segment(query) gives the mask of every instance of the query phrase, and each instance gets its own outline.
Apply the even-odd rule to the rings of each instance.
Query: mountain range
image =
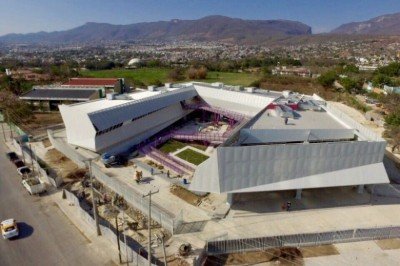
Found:
[[[50,44],[79,43],[113,41],[157,41],[161,42],[178,41],[213,41],[248,44],[266,43],[280,41],[286,38],[311,37],[313,36],[311,27],[303,23],[297,21],[283,20],[248,20],[216,15],[194,20],[182,20],[176,19],[168,21],[149,22],[124,25],[116,25],[105,23],[100,23],[90,22],[78,27],[69,30],[50,32],[41,32],[25,34],[11,34],[0,36],[0,43],[45,43]],[[362,22],[353,22],[342,25],[323,36],[337,36],[390,35],[400,35],[400,13],[395,13],[381,16]]]
[[[395,13],[393,14],[389,14],[376,17],[366,21],[360,22],[355,22],[344,24],[335,29],[330,32],[336,34],[361,35],[400,35],[400,13]]]
[[[0,37],[0,42],[9,43],[54,43],[112,41],[172,41],[181,40],[204,41],[218,41],[248,43],[262,42],[272,36],[280,36],[311,35],[311,27],[300,22],[284,20],[248,20],[233,18],[222,16],[209,16],[196,20],[182,20],[176,19],[169,21],[150,22],[125,25],[115,25],[104,23],[98,23],[90,22],[79,27],[64,31],[48,32],[42,32],[26,34],[9,34]]]

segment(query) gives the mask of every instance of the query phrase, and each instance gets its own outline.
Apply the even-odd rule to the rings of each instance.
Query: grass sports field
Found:
[[[125,78],[128,82],[132,82],[138,84],[152,85],[158,82],[164,83],[169,81],[168,76],[170,69],[166,68],[141,68],[137,69],[114,69],[110,70],[90,71],[89,70],[81,71],[80,74],[87,77],[109,78],[113,77],[120,78]],[[258,80],[261,76],[257,74],[251,73],[220,72],[213,72],[208,72],[207,78],[200,81],[205,82],[223,82],[224,84],[235,85],[249,86],[253,81]]]

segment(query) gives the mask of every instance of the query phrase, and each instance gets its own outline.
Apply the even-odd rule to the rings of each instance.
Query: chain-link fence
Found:
[[[92,164],[92,172],[96,179],[103,184],[125,199],[131,206],[148,215],[148,199],[143,197],[143,195],[134,190],[134,189],[122,181],[115,178],[113,178],[102,172],[101,168],[94,164]],[[181,215],[177,217],[167,210],[166,210],[152,201],[152,205],[151,209],[152,219],[158,223],[164,228],[173,234],[182,222],[182,218]],[[53,146],[62,153],[81,167],[86,167],[84,162],[85,158],[63,142],[54,138],[51,131],[48,131],[49,139]]]
[[[92,165],[92,172],[96,179],[125,199],[129,204],[143,213],[148,214],[148,207],[149,201],[140,194],[123,182],[117,179],[110,177],[103,172],[101,170],[97,165]],[[176,226],[175,217],[173,214],[159,206],[152,201],[152,205],[151,209],[152,219],[158,223],[164,228],[173,233]]]
[[[348,230],[301,234],[274,236],[251,238],[224,240],[216,240],[206,242],[206,253],[209,255],[225,254],[269,249],[274,248],[293,246],[293,247],[322,245],[349,242],[354,242],[370,240],[388,239],[400,237],[400,227],[382,227],[380,228],[348,229]]]
[[[137,242],[131,238],[126,236],[123,239],[121,236],[117,237],[117,233],[115,228],[107,220],[101,219],[99,224],[101,235],[105,237],[113,244],[117,247],[119,241],[121,256],[123,260],[130,263],[134,263],[134,265],[148,265],[148,259],[139,254],[144,248]],[[86,211],[81,205],[79,199],[71,192],[67,190],[63,190],[63,195],[64,193],[66,199],[75,206],[74,210],[77,212],[82,222],[86,223],[90,228],[91,230],[96,231],[96,224],[94,219],[91,214]],[[151,265],[156,265],[161,263],[157,263]],[[126,240],[126,245],[125,242],[125,238]]]

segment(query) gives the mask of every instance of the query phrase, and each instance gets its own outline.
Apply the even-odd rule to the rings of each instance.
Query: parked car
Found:
[[[10,152],[6,153],[7,158],[11,161],[13,162],[17,160],[19,160],[19,159],[18,155],[14,152]]]
[[[128,161],[127,157],[122,155],[111,155],[107,153],[104,153],[101,158],[101,159],[104,164],[106,168],[108,168],[112,166],[122,165],[126,165]]]
[[[29,178],[22,181],[22,185],[26,188],[30,195],[33,195],[42,193],[46,192],[46,185],[40,179],[36,178]]]
[[[18,168],[17,169],[18,174],[22,176],[22,177],[27,176],[29,176],[32,172],[29,167],[25,166]]]
[[[1,222],[0,225],[1,232],[4,239],[10,239],[19,235],[19,232],[17,223],[15,219],[8,219]]]
[[[13,161],[14,165],[18,168],[20,168],[24,166],[25,166],[25,164],[22,160],[18,159],[19,160]]]

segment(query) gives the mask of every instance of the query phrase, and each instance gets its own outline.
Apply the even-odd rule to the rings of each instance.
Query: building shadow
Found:
[[[263,192],[238,194],[234,195],[234,201],[231,207],[231,211],[234,211],[234,217],[249,216],[267,213],[286,212],[286,202],[291,202],[290,211],[302,211],[320,209],[373,205],[388,205],[400,203],[400,189],[396,190],[390,183],[385,185],[367,186],[363,193],[357,193],[357,186],[351,187],[323,188],[303,190],[301,199],[295,199],[296,191],[291,190],[289,191]]]

